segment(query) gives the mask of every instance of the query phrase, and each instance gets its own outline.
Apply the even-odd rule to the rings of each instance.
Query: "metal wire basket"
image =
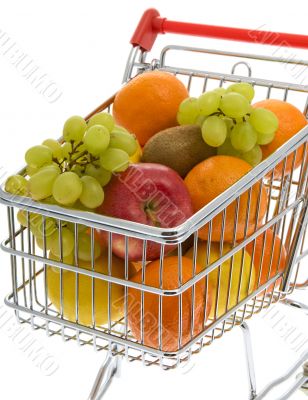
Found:
[[[65,340],[75,340],[81,345],[92,345],[97,350],[107,350],[111,356],[120,355],[131,361],[140,360],[145,366],[158,365],[166,369],[173,369],[238,325],[274,303],[285,299],[294,289],[307,287],[307,281],[297,282],[300,263],[307,254],[305,239],[308,216],[307,153],[308,131],[307,126],[269,157],[213,201],[176,228],[164,229],[33,201],[28,198],[10,195],[1,187],[0,200],[7,208],[9,237],[1,244],[2,250],[10,254],[12,281],[12,292],[5,300],[6,305],[14,309],[16,316],[21,323],[31,324],[32,328],[45,330],[49,336],[60,335]],[[308,87],[301,84],[281,82],[252,76],[251,62],[272,65],[287,62],[280,58],[181,46],[167,46],[162,50],[159,58],[147,62],[148,56],[144,42],[135,43],[136,33],[124,78],[125,83],[138,73],[157,68],[174,74],[185,83],[191,94],[200,94],[208,88],[223,87],[230,83],[243,81],[253,84],[258,98],[278,98],[290,101],[308,116]],[[273,254],[275,242],[266,239],[269,228],[280,238],[279,258],[282,251],[282,243],[287,251],[287,261],[284,270],[268,271],[266,280],[261,280],[261,273],[253,280],[253,257],[257,239],[263,241],[262,258],[266,247],[270,246]],[[63,223],[74,224],[75,248],[78,248],[78,235],[81,227],[87,227],[92,243],[92,258],[88,269],[78,266],[78,255],[75,250],[75,259],[69,264],[64,262],[62,236]],[[166,63],[172,53],[183,57],[183,53],[192,57],[199,56],[206,60],[219,57],[224,61],[220,64],[227,70],[221,72],[183,67]],[[171,348],[166,345],[163,317],[164,303],[171,298],[178,303],[176,318],[178,326],[176,344]],[[61,261],[49,259],[46,245],[46,220],[47,216],[59,221]],[[19,225],[15,215],[19,209],[25,210],[29,221],[32,212],[43,218],[43,249],[39,249],[30,230]],[[178,255],[178,287],[165,289],[163,283],[164,256],[169,245],[174,247],[173,254]],[[147,246],[154,242],[160,247],[159,283],[156,287],[146,283]],[[154,328],[158,346],[148,346],[145,323],[146,313],[145,302],[149,294],[156,299],[158,310]],[[142,281],[138,283],[130,280],[130,262],[129,255],[130,243],[137,239],[142,246],[143,256],[141,261]],[[80,281],[84,276],[91,280],[91,319],[86,323],[81,322]],[[141,299],[138,310],[140,321],[140,337],[136,339],[129,326],[129,295],[132,290],[138,291]],[[108,237],[106,265],[103,271],[96,268],[94,253],[94,238],[100,232]],[[124,247],[123,276],[119,277],[113,270],[112,241],[120,235]],[[65,298],[66,284],[65,277],[68,272],[74,277],[74,318],[67,318]],[[201,271],[196,270],[197,251],[199,243],[198,232],[207,227],[207,241],[205,262]],[[48,271],[52,268],[59,273],[59,304],[57,308],[51,303]],[[183,281],[182,258],[189,246],[193,248],[193,270],[190,278]],[[211,262],[212,236],[213,226],[218,220],[220,224],[219,258]],[[250,245],[252,249],[252,258],[249,264],[248,287],[245,298],[241,294],[241,289],[247,280],[244,276],[246,249]],[[216,274],[217,279],[212,313],[206,318],[210,293],[209,274]],[[112,294],[115,289],[124,292],[121,299],[122,315],[114,319],[114,307]],[[224,261],[231,264],[226,294],[222,292],[222,270]],[[196,311],[195,297],[201,286],[203,295],[202,313],[202,326],[196,322],[200,316],[200,310]],[[224,238],[232,217],[231,246],[225,251]],[[104,109],[111,111],[114,95],[86,118]],[[250,220],[259,221],[264,194],[268,200],[262,223],[251,224]],[[106,296],[103,302],[97,302],[97,293],[102,282],[105,286]],[[232,291],[232,274],[238,274],[239,279],[236,297]],[[248,76],[235,74],[236,69],[241,63],[247,68]],[[226,296],[223,312],[219,311],[221,296]],[[233,259],[241,254],[241,266],[236,266]],[[245,223],[239,222],[239,214],[247,213]],[[190,317],[188,322],[183,320],[183,307]],[[107,315],[105,323],[100,323],[99,314]],[[204,26],[203,36],[210,36],[208,27]],[[295,162],[300,154],[301,160],[299,167],[295,169]],[[229,39],[237,39],[230,30]],[[281,178],[275,177],[279,169]],[[90,398],[95,399],[95,389]],[[296,65],[297,60],[288,60]],[[307,37],[303,43],[307,48]],[[26,174],[25,169],[18,173]],[[234,212],[230,218],[231,207]]]

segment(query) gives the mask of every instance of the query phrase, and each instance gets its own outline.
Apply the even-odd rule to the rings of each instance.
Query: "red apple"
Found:
[[[125,172],[113,176],[109,184],[104,188],[105,194],[105,199],[102,205],[98,210],[99,213],[110,216],[143,224],[164,228],[170,228],[175,227],[181,224],[193,214],[191,199],[182,179],[175,171],[168,167],[159,164],[145,163],[131,165]],[[130,237],[128,242],[129,246],[129,260],[134,261],[142,260],[143,244],[142,240],[136,238]],[[112,241],[113,254],[123,258],[125,257],[125,239],[123,235],[113,234]],[[147,261],[154,260],[160,257],[160,244],[151,241],[147,241]],[[174,249],[174,246],[168,245],[165,249],[166,252]],[[106,239],[105,233],[101,233],[105,241]]]

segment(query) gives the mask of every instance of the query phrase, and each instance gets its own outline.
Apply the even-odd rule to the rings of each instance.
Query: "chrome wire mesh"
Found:
[[[33,329],[44,329],[49,336],[60,335],[65,341],[74,340],[80,345],[92,345],[97,351],[106,350],[114,354],[119,354],[131,361],[140,360],[146,365],[159,365],[166,369],[174,368],[245,320],[283,298],[295,288],[300,264],[307,252],[305,245],[305,234],[307,219],[307,147],[308,129],[303,129],[288,147],[284,146],[278,153],[276,159],[270,158],[254,169],[249,178],[243,178],[231,195],[221,196],[204,210],[196,214],[182,228],[181,235],[174,235],[170,238],[150,227],[138,230],[133,224],[110,220],[103,222],[88,214],[59,209],[23,202],[19,198],[12,200],[2,193],[1,202],[7,206],[9,237],[2,245],[2,249],[10,254],[12,281],[12,292],[6,299],[6,304],[14,309],[19,322],[30,324]],[[273,97],[291,101],[307,114],[307,87],[271,82],[229,74],[223,74],[189,70],[162,65],[161,69],[174,73],[184,82],[192,95],[196,95],[207,89],[227,85],[231,82],[246,80],[254,84],[257,99]],[[167,345],[163,326],[164,306],[170,299],[176,300],[177,306],[174,317],[178,325],[176,341],[176,347]],[[33,211],[43,219],[43,249],[38,247],[30,230],[19,225],[16,216],[18,209],[24,209],[29,223]],[[50,259],[46,246],[46,217],[51,217],[59,222],[60,260]],[[178,258],[178,287],[164,288],[163,275],[165,258],[170,248]],[[148,259],[147,245],[154,241],[160,250],[158,285],[148,284],[146,274]],[[149,346],[145,324],[147,314],[146,305],[150,296],[157,301],[157,313],[155,323],[156,346]],[[80,228],[86,229],[91,239],[91,259],[86,267],[80,266],[77,252]],[[63,255],[62,230],[66,223],[74,224],[75,251],[73,261],[68,263]],[[265,279],[260,270],[254,277],[254,255],[261,240],[261,261],[266,253],[276,254],[279,261],[273,271],[273,255]],[[139,337],[132,333],[129,316],[130,310],[129,300],[132,293],[138,293],[140,301],[138,305]],[[116,264],[112,251],[112,243],[120,237],[123,249],[122,274],[116,272]],[[182,258],[189,248],[191,252],[193,264],[191,276],[183,281]],[[200,245],[199,233],[202,229],[207,235],[202,271],[197,269],[198,249]],[[104,237],[106,242],[105,255],[99,262],[94,256],[94,240],[98,237]],[[131,243],[137,242],[142,248],[142,257],[136,265],[131,262],[129,252]],[[81,280],[89,285],[88,305],[86,310],[89,317],[85,317]],[[223,294],[224,262],[230,265],[227,286]],[[280,239],[278,249],[275,250],[276,242],[267,238],[269,228]],[[277,269],[283,254],[283,245],[287,254],[284,270]],[[141,280],[137,282],[131,280],[132,271],[141,270]],[[201,293],[203,298],[201,311],[196,309],[196,297]],[[58,291],[51,301],[51,276]],[[234,297],[233,276],[238,272],[238,286]],[[218,226],[220,240],[214,245],[212,238]],[[130,73],[143,66],[140,62],[130,66]],[[69,306],[66,299],[69,292],[73,300],[73,307]],[[302,154],[299,167],[294,169],[298,154]],[[123,294],[115,302],[112,295],[118,291]],[[231,237],[230,246],[226,246],[224,240],[227,234]],[[212,258],[213,248],[218,249],[219,257]],[[216,281],[215,289],[210,288],[214,273]],[[242,296],[241,289],[248,284],[246,295]],[[224,308],[221,312],[221,299],[225,294]],[[251,258],[247,263],[247,251],[250,246]],[[189,314],[189,321],[182,317],[184,311]],[[239,215],[246,216],[244,223],[239,220]],[[208,314],[208,301],[213,303]],[[280,171],[280,179],[276,177],[276,171]],[[143,69],[150,68],[144,62]],[[103,106],[112,106],[111,101]],[[250,219],[261,222],[250,223]],[[233,211],[230,218],[230,206]]]

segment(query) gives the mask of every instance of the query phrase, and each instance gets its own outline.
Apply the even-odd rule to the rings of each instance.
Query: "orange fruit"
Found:
[[[264,160],[273,153],[281,146],[307,125],[307,120],[302,112],[290,103],[284,101],[273,99],[266,99],[268,100],[261,101],[253,105],[254,108],[265,108],[273,112],[277,117],[279,121],[279,126],[274,139],[271,143],[261,146]],[[304,146],[302,146],[297,150],[294,167],[295,169],[299,167],[302,161],[303,157]],[[285,176],[291,173],[294,155],[292,152],[287,158],[285,170]],[[281,178],[283,170],[283,161],[275,167],[274,178],[278,179]]]
[[[184,181],[191,196],[194,212],[198,211],[211,202],[218,196],[253,169],[246,161],[230,156],[224,156],[222,155],[209,158],[200,163],[189,172]],[[254,231],[256,224],[259,225],[265,215],[267,207],[267,195],[266,190],[262,187],[259,210],[258,221],[256,221],[256,217],[260,187],[259,182],[252,186],[247,233],[249,235]],[[237,224],[236,240],[241,240],[244,238],[246,219],[246,215],[248,211],[248,202],[249,194],[246,190],[240,197]],[[233,242],[236,212],[236,200],[226,207],[226,214],[224,234],[224,240],[228,242]],[[222,235],[221,231],[223,218],[223,213],[221,212],[212,219],[212,233],[211,240],[215,242],[220,241]],[[199,237],[204,240],[208,240],[208,225],[205,226],[199,230]]]
[[[260,235],[256,238],[255,250],[253,258],[253,263],[256,270],[256,274],[257,284],[260,274],[260,281],[259,286],[265,284],[270,278],[274,277],[277,273],[285,270],[286,266],[287,253],[284,245],[279,237],[275,235],[272,229],[268,229],[266,232]],[[246,250],[252,257],[254,243],[252,242],[246,246]],[[274,289],[274,285],[271,285],[268,290],[270,292]],[[276,286],[280,284],[281,280],[280,278],[276,284]],[[263,259],[262,256],[262,251],[263,253]]]
[[[138,75],[126,84],[116,95],[113,106],[113,114],[117,123],[136,135],[141,147],[156,133],[160,131],[177,125],[177,112],[180,104],[189,94],[185,86],[180,80],[170,73],[159,71],[150,71]]]
[[[177,351],[179,348],[179,309],[180,295],[162,296],[161,334],[162,341],[161,343],[163,351]],[[144,292],[143,341],[144,345],[159,349],[159,294]],[[205,295],[205,279],[201,279],[195,286],[194,301],[194,324],[193,336],[199,334],[203,329],[206,320],[211,308],[211,289],[208,284],[207,295]],[[142,319],[141,306],[142,298],[140,289],[128,288],[128,323],[134,337],[141,342],[141,317]],[[192,302],[192,288],[188,288],[182,295],[182,338],[181,345],[183,346],[191,340]],[[179,288],[178,256],[164,258],[162,277],[162,287],[167,290]],[[160,261],[156,260],[147,265],[144,284],[155,287],[159,287],[159,281]],[[190,280],[193,275],[193,260],[182,256],[182,280],[183,284]],[[131,279],[131,281],[141,283],[142,281],[142,271],[138,271]],[[201,271],[201,267],[197,264],[196,269],[197,273]],[[207,299],[205,307],[205,297]]]

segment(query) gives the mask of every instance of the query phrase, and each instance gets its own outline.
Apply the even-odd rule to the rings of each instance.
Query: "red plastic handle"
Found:
[[[154,9],[147,9],[143,15],[131,40],[132,46],[139,46],[145,51],[150,51],[155,41],[158,34],[172,33],[214,38],[264,44],[287,47],[292,47],[308,49],[308,36],[302,35],[255,30],[207,25],[171,21],[161,17],[158,11]]]

